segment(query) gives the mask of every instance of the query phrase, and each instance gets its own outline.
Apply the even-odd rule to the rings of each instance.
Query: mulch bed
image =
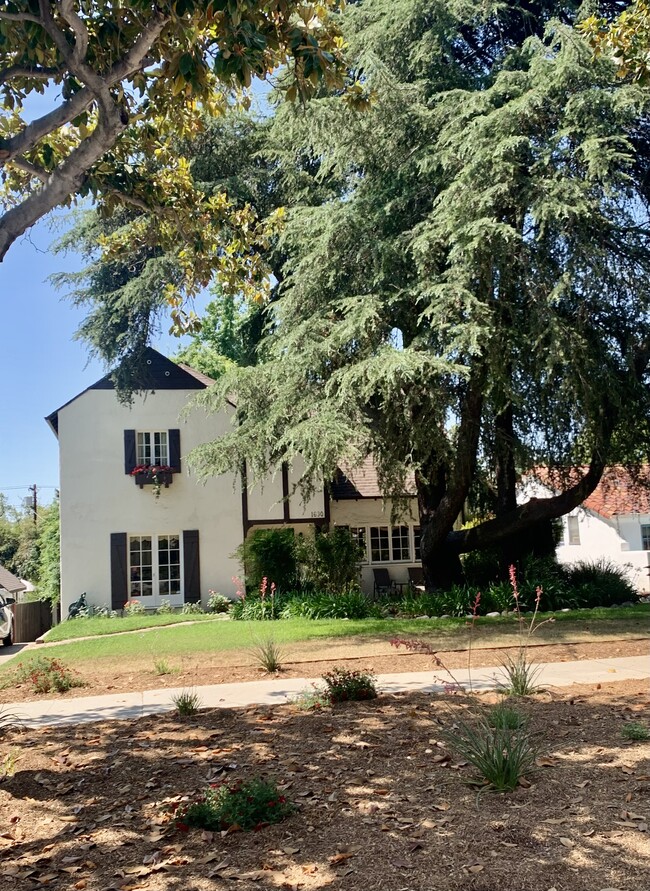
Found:
[[[131,721],[7,732],[0,751],[17,755],[16,774],[0,783],[0,880],[2,889],[76,889],[80,891],[202,891],[206,889],[318,889],[376,891],[596,891],[607,888],[636,891],[646,888],[650,857],[650,744],[623,741],[620,730],[626,720],[649,720],[648,683],[629,681],[543,693],[521,703],[540,746],[540,757],[526,784],[510,794],[479,792],[469,782],[473,772],[444,747],[443,730],[476,706],[472,698],[418,694],[385,696],[371,702],[347,704],[318,713],[303,713],[294,706],[258,707],[241,710],[209,710],[185,721],[166,715]],[[252,833],[179,832],[168,810],[177,801],[221,777],[271,776],[300,808],[288,821]]]

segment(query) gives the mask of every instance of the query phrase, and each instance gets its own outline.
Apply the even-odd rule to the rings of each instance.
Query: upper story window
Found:
[[[136,431],[136,460],[138,465],[143,465],[166,466],[170,464],[169,458],[168,439],[168,435],[167,431]]]
[[[567,518],[568,534],[568,545],[580,545],[580,537],[579,518],[576,516],[570,516]]]
[[[644,550],[650,550],[650,524],[641,524],[642,548]]]

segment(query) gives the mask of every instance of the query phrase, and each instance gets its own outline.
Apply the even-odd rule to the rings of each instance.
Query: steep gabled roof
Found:
[[[594,492],[584,501],[583,506],[607,519],[611,519],[616,516],[630,514],[650,514],[650,465],[642,465],[633,473],[628,469],[618,464],[607,468]],[[540,482],[556,491],[561,491],[577,481],[580,475],[585,474],[588,468],[584,467],[572,472],[567,479],[566,475],[551,471],[546,468],[536,468],[533,474]]]
[[[331,497],[335,500],[344,500],[368,498],[384,498],[383,494],[379,484],[377,468],[373,456],[367,456],[359,467],[353,468],[342,465],[339,470],[331,486]],[[405,493],[411,496],[415,495],[415,483],[413,474],[408,474]]]
[[[0,564],[0,589],[3,589],[9,593],[12,594],[25,590],[26,586],[23,582],[2,566]]]
[[[208,388],[214,381],[206,375],[193,369],[186,365],[175,363],[151,347],[144,351],[142,368],[134,388],[138,391],[173,390],[198,390]],[[52,429],[58,437],[58,413],[86,393],[92,390],[115,390],[111,371],[99,380],[85,389],[49,415],[45,419]]]

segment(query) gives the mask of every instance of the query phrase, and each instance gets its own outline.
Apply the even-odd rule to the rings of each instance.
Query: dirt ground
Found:
[[[84,686],[73,688],[66,693],[66,697],[137,691],[161,688],[193,687],[202,685],[255,680],[266,677],[256,664],[249,649],[211,654],[186,655],[182,659],[170,657],[166,660],[172,673],[159,676],[150,653],[138,659],[130,658],[127,664],[105,660],[80,664],[79,669]],[[422,671],[433,669],[430,657],[397,650],[385,641],[364,642],[336,639],[332,640],[316,640],[285,646],[282,677],[317,678],[335,666],[379,673]],[[557,643],[530,647],[531,659],[538,662],[554,662],[627,656],[650,655],[650,637],[633,640],[596,640],[590,643]],[[515,654],[516,649],[500,647],[475,647],[472,652],[472,667],[501,665],[508,653]],[[0,689],[0,703],[14,702],[46,698],[51,695],[36,695],[28,683],[16,684],[9,679],[7,687]],[[450,669],[467,667],[467,649],[440,651],[445,663]],[[16,665],[26,654],[39,653],[51,657],[57,657],[57,646],[49,646],[27,651],[16,659]]]
[[[583,891],[647,889],[650,864],[650,744],[623,741],[620,730],[625,720],[649,721],[649,684],[628,681],[538,694],[522,703],[539,748],[536,766],[523,786],[509,794],[479,792],[469,782],[474,772],[445,747],[443,731],[475,708],[475,699],[418,694],[385,696],[368,703],[351,703],[318,713],[305,713],[292,706],[206,711],[185,721],[164,715],[139,720],[5,733],[0,750],[16,758],[16,774],[0,783],[0,887],[9,891],[46,888],[56,891],[206,891],[210,889],[340,891]],[[271,776],[300,810],[285,822],[250,833],[180,832],[171,819],[170,809],[180,798],[226,776],[247,778],[253,775]],[[494,701],[491,693],[478,701]]]

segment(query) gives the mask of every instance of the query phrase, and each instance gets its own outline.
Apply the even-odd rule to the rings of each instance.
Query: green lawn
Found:
[[[161,627],[188,622],[215,621],[216,615],[207,613],[170,613],[168,614],[148,614],[133,615],[115,618],[99,617],[73,619],[64,621],[49,631],[46,640],[50,642],[73,639],[89,636],[102,636],[154,627]]]
[[[379,640],[424,634],[442,649],[465,647],[467,640],[467,623],[464,618],[440,620],[313,620],[300,619],[271,622],[207,621],[171,628],[162,627],[139,634],[114,635],[98,630],[95,638],[39,649],[37,653],[56,657],[72,664],[104,659],[121,660],[149,655],[153,658],[162,658],[194,653],[212,653],[248,648],[253,640],[272,633],[278,644],[327,638],[342,638],[355,637],[361,640]],[[555,622],[544,625],[533,639],[538,642],[569,642],[574,639],[586,640],[593,636],[644,636],[650,634],[650,605],[641,605],[633,608],[601,609],[555,614]],[[511,616],[492,619],[478,619],[474,643],[480,645],[503,644],[503,636],[512,636],[514,643],[517,635],[517,623]],[[131,618],[123,620],[95,619],[79,621],[79,627],[103,629],[102,622],[116,623],[131,622]],[[14,668],[18,660],[12,660],[0,669],[0,675]],[[149,621],[167,617],[132,617]]]

